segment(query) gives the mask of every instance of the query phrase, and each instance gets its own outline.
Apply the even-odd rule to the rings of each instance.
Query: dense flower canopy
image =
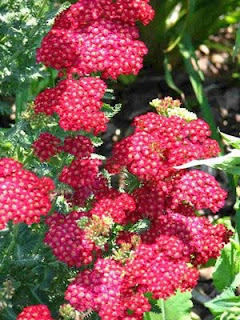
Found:
[[[168,298],[178,290],[182,292],[192,289],[197,283],[199,275],[198,267],[212,258],[218,257],[222,248],[232,234],[221,224],[213,226],[200,210],[210,210],[215,213],[223,207],[227,194],[213,176],[199,170],[178,170],[178,166],[195,159],[205,159],[217,156],[220,150],[218,143],[210,138],[211,132],[207,123],[180,106],[180,101],[169,98],[152,100],[151,104],[157,110],[135,118],[133,122],[134,132],[115,145],[111,157],[106,161],[94,153],[94,136],[106,131],[108,119],[103,112],[107,86],[101,78],[117,79],[119,75],[137,74],[142,66],[143,57],[147,52],[146,46],[140,41],[136,22],[147,24],[152,20],[154,13],[148,0],[80,0],[58,15],[51,30],[44,38],[37,52],[37,61],[59,70],[57,87],[46,89],[37,96],[34,102],[34,112],[54,117],[60,126],[55,130],[50,126],[44,131],[38,131],[37,138],[32,144],[34,154],[42,167],[49,164],[40,162],[60,163],[55,178],[56,188],[48,177],[39,178],[33,173],[24,169],[22,164],[12,159],[6,158],[0,160],[0,229],[5,227],[8,220],[30,224],[40,221],[40,216],[46,216],[51,208],[50,193],[55,189],[56,200],[60,193],[67,206],[66,212],[54,203],[50,214],[44,221],[46,228],[44,243],[50,247],[56,258],[71,268],[82,268],[66,289],[65,298],[76,312],[97,312],[102,320],[142,320],[145,312],[150,311],[152,306],[146,295],[151,293],[153,299]],[[26,307],[16,319],[21,320],[39,319],[50,320],[52,316],[45,305]],[[123,186],[114,189],[111,184],[118,185],[118,173],[123,181]],[[126,177],[134,179],[134,186],[129,187]]]

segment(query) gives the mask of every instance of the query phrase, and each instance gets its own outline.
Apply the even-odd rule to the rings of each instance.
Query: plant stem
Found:
[[[3,257],[0,268],[0,273],[3,270],[4,266],[4,264],[6,260],[9,256],[13,250],[15,246],[17,237],[19,232],[19,224],[15,225],[13,225],[13,232],[12,239],[3,256]]]
[[[163,320],[167,320],[166,317],[165,310],[164,301],[165,300],[161,299],[161,304],[162,318]]]

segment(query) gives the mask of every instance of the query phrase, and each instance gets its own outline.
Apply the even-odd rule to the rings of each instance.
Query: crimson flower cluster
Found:
[[[37,140],[32,144],[33,151],[34,149],[34,154],[38,157],[41,162],[48,161],[50,160],[50,158],[62,152],[65,152],[73,155],[78,158],[90,157],[94,150],[92,143],[90,139],[86,137],[78,135],[74,137],[69,136],[64,139],[63,144],[60,139],[53,135],[48,132],[41,132]]]
[[[67,79],[60,81],[56,87],[48,89],[39,94],[35,100],[35,107],[34,109],[36,113],[44,113],[48,115],[58,114],[59,118],[59,124],[65,131],[69,130],[73,131],[84,130],[88,132],[92,131],[95,135],[106,130],[106,124],[108,121],[103,112],[100,110],[103,104],[101,100],[106,89],[106,84],[99,78],[88,77],[86,78],[82,78],[78,80],[73,80]]]
[[[114,79],[123,74],[137,74],[141,68],[143,56],[147,53],[147,49],[144,44],[138,40],[139,34],[135,25],[136,21],[140,21],[147,25],[153,17],[154,13],[153,9],[148,4],[149,0],[119,0],[115,1],[109,0],[81,0],[71,6],[57,17],[53,26],[49,33],[45,36],[40,47],[37,52],[37,58],[38,62],[42,62],[46,65],[60,70],[65,69],[68,74],[77,73],[82,76],[96,72],[101,72],[104,78],[110,77]]]
[[[53,320],[53,319],[49,310],[46,305],[30,305],[32,306],[25,307],[21,313],[17,316],[17,320]]]
[[[73,212],[68,215],[64,216],[58,213],[55,213],[51,216],[47,217],[46,222],[48,224],[49,228],[44,241],[53,249],[53,253],[56,255],[59,260],[64,262],[70,267],[75,266],[80,267],[84,264],[90,264],[93,260],[93,252],[97,252],[100,250],[94,243],[91,239],[87,237],[86,232],[78,227],[77,222],[82,217],[86,217],[86,214],[79,212]]]
[[[27,170],[23,169],[22,164],[12,159],[6,158],[1,158],[0,163],[0,229],[4,229],[8,221],[11,220],[15,223],[19,223],[23,222],[27,224],[37,223],[40,222],[40,217],[47,215],[51,207],[50,194],[54,189],[53,181],[48,177],[39,178],[33,173]]]

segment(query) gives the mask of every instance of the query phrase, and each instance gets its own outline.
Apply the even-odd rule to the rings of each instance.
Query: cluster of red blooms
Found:
[[[189,290],[195,286],[199,275],[197,266],[205,263],[211,258],[216,258],[224,244],[228,241],[230,234],[223,225],[212,226],[207,218],[195,216],[195,210],[208,209],[216,212],[223,206],[226,194],[214,178],[207,173],[196,170],[189,171],[185,170],[179,171],[174,167],[194,159],[206,158],[217,155],[219,151],[217,143],[209,138],[211,133],[207,124],[201,120],[194,120],[188,121],[176,115],[167,117],[152,113],[143,116],[137,117],[134,122],[136,130],[133,135],[116,144],[113,154],[107,165],[115,173],[125,168],[138,177],[142,185],[131,194],[120,193],[113,189],[108,189],[106,185],[96,194],[92,204],[92,209],[85,213],[90,220],[97,216],[99,225],[103,225],[103,221],[107,216],[111,221],[107,229],[108,233],[103,234],[103,228],[94,229],[95,234],[109,236],[109,231],[116,223],[124,226],[138,222],[144,218],[150,219],[150,225],[148,230],[140,233],[121,233],[116,240],[117,247],[107,259],[103,259],[100,254],[92,270],[80,273],[66,291],[66,298],[74,308],[81,312],[88,310],[97,311],[102,320],[117,319],[142,319],[144,312],[148,311],[151,307],[144,294],[150,291],[155,299],[166,298],[175,293],[178,288],[182,291]],[[89,236],[89,228],[86,223],[84,236],[94,241],[96,248],[100,248],[94,239]],[[109,245],[106,240],[102,249],[109,250]],[[58,242],[54,242],[54,247],[58,247]],[[172,156],[176,148],[175,158]]]
[[[111,0],[81,0],[71,6],[57,17],[53,26],[49,33],[44,38],[40,47],[37,52],[37,60],[48,66],[58,69],[66,69],[69,74],[75,72],[80,75],[84,75],[96,72],[102,72],[102,77],[106,78],[110,77],[114,79],[123,74],[137,74],[142,66],[143,56],[147,53],[147,49],[141,41],[137,40],[139,36],[138,31],[135,25],[136,21],[140,21],[147,25],[153,17],[154,13],[153,9],[148,4],[149,0],[119,0],[115,1]]]
[[[57,256],[59,260],[63,261],[70,266],[75,266],[79,267],[88,264],[93,261],[93,256],[99,255],[101,247],[101,241],[99,241],[101,236],[108,236],[108,232],[114,223],[118,223],[127,222],[126,217],[126,213],[133,212],[135,209],[135,203],[133,198],[126,193],[120,193],[113,189],[108,189],[105,185],[105,188],[97,192],[96,199],[93,203],[93,206],[91,210],[87,212],[72,212],[66,216],[56,213],[46,219],[46,222],[49,226],[49,230],[46,235],[45,242],[53,249],[53,253]],[[81,220],[83,224],[83,231],[79,226],[78,221],[81,225]]]
[[[35,107],[34,109],[36,113],[44,113],[48,115],[51,115],[55,113],[59,115],[59,125],[65,130],[77,131],[78,130],[84,130],[88,132],[92,131],[95,135],[106,130],[106,124],[108,121],[103,112],[100,110],[103,104],[101,100],[106,89],[106,85],[100,78],[87,77],[89,78],[82,78],[78,80],[72,80],[68,79],[60,81],[56,87],[48,89],[39,94],[35,100]]]
[[[188,122],[184,119],[178,116],[172,116],[168,118],[164,116],[149,112],[147,114],[136,117],[133,124],[136,128],[134,134],[124,139],[120,142],[116,144],[113,153],[113,157],[109,160],[108,169],[110,172],[117,173],[122,167],[126,167],[130,172],[136,175],[141,179],[148,181],[160,181],[172,175],[174,171],[174,167],[195,159],[203,159],[216,156],[220,150],[218,144],[213,140],[209,138],[211,133],[207,124],[201,120],[195,120]]]
[[[159,241],[161,242],[163,237],[173,237],[178,244],[175,248],[177,256],[182,259],[191,263],[196,266],[201,264],[205,264],[210,258],[216,258],[225,243],[227,242],[231,232],[226,231],[226,228],[221,224],[213,226],[207,218],[194,216],[190,217],[182,214],[173,212],[170,210],[165,214],[160,216],[152,222],[152,224],[149,230],[140,237],[144,243],[156,244],[159,245]],[[168,247],[165,249],[170,253],[173,247],[168,240]]]
[[[12,159],[6,158],[1,158],[0,163],[0,229],[4,228],[9,220],[12,220],[14,224],[23,222],[28,224],[39,223],[41,215],[46,216],[51,208],[50,196],[50,192],[54,190],[54,185],[51,179],[46,177],[39,178],[33,173],[27,170],[23,169],[22,164]]]
[[[115,173],[120,172],[122,168],[127,168],[129,172],[136,175],[140,180],[144,182],[142,189],[136,191],[137,198],[137,202],[140,203],[142,214],[153,215],[152,211],[163,210],[164,208],[163,203],[175,211],[194,213],[194,210],[207,209],[217,212],[223,205],[226,197],[226,193],[212,176],[206,173],[196,170],[188,172],[183,170],[179,172],[174,167],[196,159],[204,159],[215,156],[220,152],[217,142],[209,138],[211,133],[207,124],[202,120],[193,120],[189,122],[178,116],[167,117],[153,113],[149,113],[138,117],[134,121],[135,130],[134,134],[124,139],[116,144],[113,151],[113,155],[108,161],[107,167],[110,172]],[[148,193],[151,189],[152,194],[158,195],[150,204],[148,199],[144,201],[144,192]],[[147,209],[142,209],[143,205]],[[149,209],[147,203],[149,203]]]
[[[152,308],[147,299],[140,293],[134,293],[133,290],[127,282],[125,275],[125,268],[120,265],[113,260],[109,259],[98,259],[92,271],[88,270],[80,273],[75,280],[71,283],[66,292],[65,298],[70,301],[71,305],[79,311],[83,311],[89,309],[96,310],[101,318],[102,320],[119,319],[142,319],[142,315],[145,311],[149,311]],[[133,317],[129,315],[128,310],[130,311],[129,305],[131,307],[131,311],[136,313]]]
[[[189,290],[196,285],[198,277],[197,266],[217,257],[224,244],[228,241],[230,234],[223,225],[212,226],[206,218],[194,215],[196,210],[209,209],[216,213],[223,205],[227,194],[210,174],[195,170],[176,170],[178,166],[195,159],[203,159],[215,156],[220,152],[217,142],[209,138],[211,134],[208,125],[193,114],[180,107],[180,102],[167,98],[153,102],[159,114],[153,112],[137,117],[134,121],[135,130],[134,134],[117,143],[106,166],[110,173],[116,174],[125,169],[137,177],[141,184],[132,194],[111,189],[100,171],[101,161],[93,157],[93,146],[89,139],[81,136],[67,137],[63,141],[46,132],[42,133],[32,146],[35,154],[42,161],[48,161],[52,156],[64,152],[74,155],[74,160],[59,173],[59,181],[70,185],[74,192],[67,200],[79,206],[91,205],[89,210],[74,211],[65,215],[56,212],[45,220],[49,228],[44,240],[52,249],[57,258],[71,267],[79,267],[93,263],[93,267],[80,273],[67,289],[65,297],[78,312],[97,311],[102,320],[142,320],[144,312],[151,310],[151,305],[144,294],[151,292],[154,299],[166,298],[174,294],[178,288],[182,291]],[[73,81],[72,72],[84,77],[98,71],[103,78],[116,78],[122,74],[137,74],[142,65],[142,60],[147,51],[145,45],[138,40],[137,21],[147,24],[153,17],[153,11],[146,0],[80,0],[58,16],[51,30],[45,37],[37,53],[37,59],[46,65],[60,70],[60,76],[66,75],[67,79],[60,81],[57,86],[40,93],[35,101],[35,113],[58,114],[60,128],[73,131],[83,130],[97,134],[106,130],[107,119],[101,110],[106,86],[100,78],[85,77]],[[32,223],[39,221],[41,215],[46,215],[50,208],[49,193],[53,188],[51,180],[47,178],[38,179],[34,174],[24,170],[20,164],[10,159],[2,159],[0,163],[0,189],[3,190],[0,200],[4,204],[0,211],[0,229],[8,221]],[[32,306],[24,309],[17,320],[38,317],[41,308],[41,319],[51,319],[51,315],[45,306]],[[147,218],[149,225],[141,226]]]
[[[46,305],[30,305],[32,306],[25,307],[21,313],[17,316],[17,320],[53,320],[53,319],[49,310]]]
[[[85,231],[78,227],[77,222],[79,220],[83,217],[86,217],[86,213],[78,212],[73,212],[65,216],[55,212],[52,216],[47,217],[46,222],[49,226],[49,229],[47,233],[44,241],[52,248],[53,252],[57,257],[61,261],[65,262],[69,267],[75,266],[80,267],[84,264],[88,264],[92,262],[93,258],[93,252],[96,254],[99,250],[92,240],[88,238]]]
[[[37,140],[33,143],[32,147],[36,156],[38,157],[40,161],[44,162],[50,160],[51,157],[61,152],[64,152],[72,154],[77,158],[90,157],[94,150],[92,143],[90,139],[83,136],[78,135],[74,137],[67,136],[61,144],[61,140],[48,132],[42,132]]]
[[[47,161],[53,156],[62,151],[60,146],[61,140],[58,138],[47,132],[42,132],[39,136],[39,138],[33,143],[32,147],[34,150],[35,155],[39,158],[41,162]]]

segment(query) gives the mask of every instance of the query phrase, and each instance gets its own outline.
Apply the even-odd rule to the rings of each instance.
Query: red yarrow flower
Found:
[[[53,318],[51,316],[51,314],[47,306],[45,305],[30,305],[32,306],[25,307],[21,313],[17,316],[17,320],[53,320]]]
[[[49,229],[45,237],[44,242],[49,245],[52,249],[54,254],[59,260],[64,262],[70,267],[74,266],[79,267],[91,263],[93,259],[93,256],[99,252],[99,248],[87,237],[85,231],[80,228],[77,224],[78,220],[84,217],[88,217],[88,214],[84,212],[73,212],[65,216],[59,213],[55,213],[51,216],[47,217],[46,222],[49,227]]]
[[[100,110],[103,104],[101,100],[106,89],[106,84],[99,78],[88,77],[77,80],[61,80],[55,88],[47,89],[38,95],[35,101],[35,113],[43,113],[50,115],[56,113],[60,116],[59,125],[65,130],[69,130],[73,131],[82,130],[96,134],[106,131],[106,124],[109,120],[105,117],[104,113]]]
[[[115,2],[108,0],[102,1],[88,0],[78,2],[60,14],[57,18],[52,29],[44,38],[40,47],[37,51],[37,61],[58,69],[66,69],[69,74],[76,72],[80,75],[85,75],[94,72],[102,72],[102,76],[106,78],[110,77],[115,78],[122,74],[137,74],[142,66],[143,57],[147,52],[146,46],[140,41],[136,40],[139,36],[138,31],[134,23],[139,20],[146,24],[153,18],[154,12],[146,0],[119,0]]]
[[[40,221],[41,216],[46,216],[51,208],[50,192],[54,190],[54,185],[52,179],[45,177],[39,178],[33,173],[27,170],[23,169],[22,164],[12,159],[4,158],[0,160],[0,229],[5,228],[7,221],[12,220],[14,224],[23,222],[28,224],[37,223]]]
[[[32,144],[32,147],[34,151],[34,153],[42,162],[47,161],[53,156],[60,152],[61,152],[61,145],[60,147],[61,140],[51,134],[47,132],[42,132],[39,136],[37,140]]]

